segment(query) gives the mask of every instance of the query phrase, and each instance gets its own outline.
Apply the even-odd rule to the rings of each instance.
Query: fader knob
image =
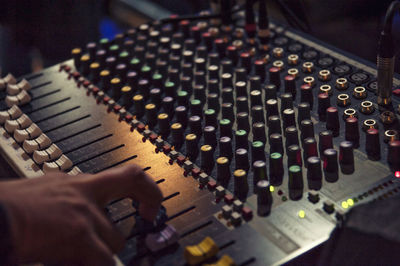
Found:
[[[313,96],[312,87],[306,84],[303,84],[301,87],[300,96],[300,100],[301,102],[305,102],[309,103],[311,110],[313,107]]]
[[[333,140],[332,133],[329,131],[323,131],[319,133],[319,151],[321,155],[322,157],[323,155],[325,150],[333,148]]]
[[[201,136],[202,135],[202,131],[201,118],[198,116],[192,116],[189,118],[189,122],[190,132],[197,135],[197,136]]]
[[[159,131],[161,135],[163,138],[167,138],[169,134],[170,130],[169,123],[169,119],[168,114],[164,113],[160,113],[157,118],[158,122]]]
[[[217,115],[214,109],[208,109],[204,111],[205,125],[208,126],[213,126],[215,129],[217,126]]]
[[[325,93],[322,93],[318,95],[318,110],[319,120],[322,121],[326,121],[327,117],[327,110],[330,106],[330,97],[329,95]]]
[[[259,161],[264,161],[266,160],[265,155],[265,150],[264,152],[265,144],[260,141],[254,141],[252,144],[251,148],[252,156],[252,162]]]
[[[179,123],[175,123],[171,125],[172,143],[176,148],[180,148],[182,146],[184,138],[183,133],[183,128],[181,124]]]
[[[286,145],[287,149],[290,145],[298,145],[299,143],[298,132],[296,127],[292,126],[285,128],[286,141]]]
[[[236,150],[237,149],[241,148],[245,149],[248,149],[248,135],[247,131],[243,130],[237,130],[235,133]]]
[[[187,155],[188,156],[190,160],[195,161],[198,155],[199,150],[198,147],[198,140],[196,135],[194,134],[188,134],[185,139],[185,140]]]
[[[284,81],[285,89],[285,93],[290,93],[292,95],[292,99],[295,100],[296,94],[296,86],[295,77],[291,76],[292,75],[287,75],[286,77],[285,75]]]
[[[298,200],[302,198],[303,191],[304,185],[303,181],[302,170],[300,166],[296,165],[293,165],[289,167],[289,179],[288,183],[289,189],[289,196],[291,200]]]
[[[266,105],[267,117],[274,116],[279,116],[278,105],[278,101],[275,99],[269,99],[268,101],[267,99]]]
[[[281,85],[280,74],[280,69],[277,67],[271,67],[269,70],[269,83],[275,85],[277,89],[278,91]]]
[[[294,110],[292,109],[285,109],[283,112],[283,126],[286,130],[287,127],[296,127],[295,114]]]
[[[324,170],[325,178],[327,182],[336,182],[338,179],[338,166],[337,155],[337,151],[333,149],[326,149],[324,152]]]
[[[266,139],[265,124],[261,122],[257,122],[259,123],[254,123],[252,129],[253,137],[253,141],[260,141],[264,143],[266,143]]]
[[[281,121],[279,117],[280,116],[273,115],[275,116],[270,116],[268,119],[268,134],[271,135],[275,133],[280,134],[282,133],[281,125]]]
[[[293,109],[293,101],[292,97],[290,93],[285,93],[281,95],[281,112],[285,110],[286,109]]]
[[[206,126],[203,131],[204,137],[204,143],[213,147],[214,148],[216,147],[217,143],[216,135],[216,131],[215,127],[211,126]]]
[[[262,181],[257,182],[256,188],[257,198],[257,214],[262,217],[268,216],[270,213],[273,199],[270,190],[270,185],[269,181],[265,180],[260,180]]]
[[[312,120],[307,120],[309,119],[301,121],[300,125],[301,131],[301,139],[303,140],[307,138],[313,138],[314,136],[314,126]]]
[[[236,101],[237,112],[239,113],[240,112],[244,112],[248,113],[249,111],[248,101],[247,97],[243,96],[241,96],[237,98]]]
[[[147,123],[151,130],[156,124],[157,122],[157,111],[156,106],[152,103],[150,103],[145,106],[145,111]]]
[[[221,137],[219,141],[219,150],[220,154],[219,155],[223,157],[227,157],[230,161],[231,160],[233,156],[232,145],[232,141],[230,137],[224,136],[225,137]]]
[[[304,153],[303,151],[303,156],[305,163],[306,168],[307,166],[307,159],[310,157],[314,156],[318,156],[318,151],[317,144],[316,140],[312,137],[305,139],[303,145]]]
[[[276,133],[270,135],[270,153],[278,153],[282,154],[284,153],[283,150],[282,136],[280,134]]]
[[[369,159],[372,160],[380,160],[381,155],[380,146],[379,130],[374,128],[372,128],[367,130],[366,135],[366,139],[365,148]]]
[[[301,121],[306,120],[310,120],[311,118],[310,111],[310,107],[309,103],[305,102],[303,102],[298,105],[298,124],[301,124]]]
[[[243,68],[236,68],[235,71],[236,82],[246,82],[247,80],[247,71]]]
[[[289,167],[293,165],[297,165],[302,166],[302,160],[301,149],[298,145],[294,144],[292,145],[290,145],[287,149],[287,155],[288,159],[287,160],[287,164]]]
[[[340,144],[339,157],[339,161],[341,170],[343,174],[347,174],[348,175],[353,173],[354,171],[354,162],[353,145],[351,141],[342,141]]]
[[[244,112],[241,112],[237,114],[237,120],[236,118],[237,125],[237,129],[241,130],[245,130],[247,132],[251,131],[250,130],[249,120],[249,116],[248,113]]]
[[[175,113],[177,122],[181,124],[184,127],[182,128],[186,128],[188,119],[188,112],[185,106],[177,106],[175,109]]]
[[[144,115],[145,105],[144,97],[142,95],[138,94],[134,96],[133,99],[135,110],[135,115],[139,118],[143,116]]]
[[[264,90],[265,94],[265,100],[267,101],[271,99],[276,99],[277,97],[277,87],[275,85],[271,84],[270,84],[266,86],[265,86]]]
[[[224,103],[221,105],[222,109],[222,118],[229,119],[231,121],[235,121],[234,112],[234,107],[232,103]]]

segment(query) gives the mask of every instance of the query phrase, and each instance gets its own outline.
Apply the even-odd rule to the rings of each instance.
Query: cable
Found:
[[[267,8],[267,0],[260,0],[259,3],[259,9],[258,28],[258,33],[259,39],[262,44],[264,44],[268,43],[268,39],[270,34],[269,27],[269,20]]]
[[[384,21],[384,26],[381,32],[379,41],[378,45],[377,64],[377,68],[378,76],[377,80],[378,86],[378,104],[382,105],[386,105],[391,103],[391,99],[393,82],[394,71],[395,53],[394,44],[392,34],[392,27],[394,14],[400,10],[400,1],[393,1],[387,10]]]

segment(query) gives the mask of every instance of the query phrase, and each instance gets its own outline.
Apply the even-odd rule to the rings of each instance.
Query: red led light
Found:
[[[396,178],[400,178],[400,171],[395,171],[395,176]]]

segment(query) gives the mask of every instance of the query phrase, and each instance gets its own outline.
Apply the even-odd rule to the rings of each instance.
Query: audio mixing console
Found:
[[[128,199],[121,199],[108,205],[107,212],[111,220],[127,236],[127,245],[118,256],[124,264],[187,265],[273,265],[286,263],[326,241],[331,231],[350,209],[365,202],[387,198],[399,192],[400,186],[395,179],[395,171],[400,169],[400,142],[398,138],[400,88],[393,91],[392,105],[383,107],[377,104],[376,70],[373,65],[322,43],[302,33],[271,23],[269,40],[249,39],[242,27],[217,27],[205,21],[193,22],[184,20],[175,24],[150,23],[117,35],[114,40],[103,39],[72,51],[73,59],[31,75],[17,79],[9,74],[0,79],[0,146],[2,154],[19,175],[32,178],[48,172],[61,170],[69,174],[96,173],[110,168],[132,163],[138,164],[154,178],[166,197],[155,224],[147,224],[137,213],[135,203]],[[400,80],[394,79],[395,86],[400,85]]]

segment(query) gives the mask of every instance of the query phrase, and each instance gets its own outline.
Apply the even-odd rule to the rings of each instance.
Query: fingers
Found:
[[[95,201],[104,205],[114,199],[129,197],[137,201],[139,201],[140,205],[139,211],[141,216],[146,219],[152,221],[155,217],[160,207],[163,197],[161,192],[156,183],[137,165],[129,165],[124,167],[112,169],[89,177],[86,183],[90,192],[89,192]]]
[[[113,253],[117,253],[123,248],[125,243],[125,239],[119,231],[115,229],[108,219],[101,213],[97,207],[93,206],[93,211],[91,211],[93,217],[92,217],[95,229],[96,232],[103,242],[106,243]]]

